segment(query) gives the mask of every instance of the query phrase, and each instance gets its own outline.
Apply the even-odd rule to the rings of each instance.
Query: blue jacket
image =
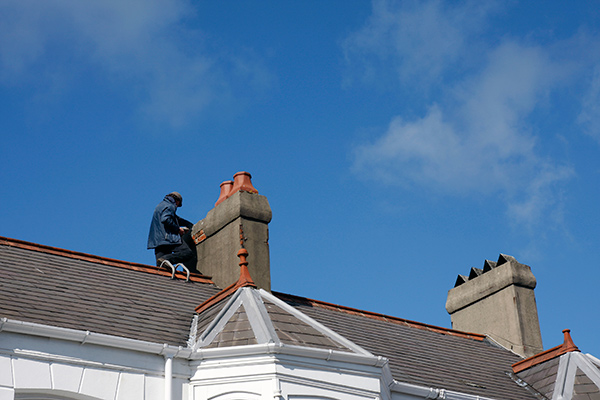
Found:
[[[174,199],[167,195],[155,208],[152,219],[149,232],[147,249],[152,249],[162,245],[182,244],[182,240],[179,231],[180,226],[184,226],[191,228],[192,224],[188,221],[176,215],[177,206]]]

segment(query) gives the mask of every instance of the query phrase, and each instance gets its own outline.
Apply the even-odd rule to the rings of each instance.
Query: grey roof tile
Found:
[[[522,358],[506,350],[497,347],[486,340],[478,340],[460,335],[453,335],[451,330],[443,333],[405,324],[400,320],[341,307],[335,308],[323,303],[294,296],[275,293],[280,298],[304,313],[374,354],[384,356],[390,360],[390,368],[395,379],[399,381],[431,387],[447,389],[497,399],[530,400],[536,398],[519,386],[507,375],[511,370],[511,365]]]
[[[205,347],[207,348],[237,346],[253,344],[257,344],[257,341],[243,306],[243,304],[230,318],[224,326],[221,332],[217,334],[210,344]]]
[[[185,346],[187,340],[194,307],[219,291],[214,285],[180,280],[172,280],[165,276],[97,262],[82,260],[45,252],[47,248],[40,246],[40,251],[0,244],[0,317],[67,328],[89,331],[160,343]],[[147,270],[153,270],[153,266],[147,266]]]
[[[550,399],[553,397],[553,392],[558,370],[560,358],[557,357],[550,360],[527,369],[518,373],[517,376],[525,381],[536,390],[546,397]]]
[[[82,254],[52,249],[31,243],[29,249],[7,244],[0,237],[0,317],[74,329],[83,330],[172,345],[186,346],[191,322],[196,307],[220,291],[212,284],[172,280],[167,276],[140,271],[153,267],[137,265],[132,268],[120,267],[125,263],[93,256],[76,259]],[[314,301],[278,294],[280,298],[301,312],[374,354],[389,358],[392,375],[398,381],[452,390],[497,399],[530,400],[534,397],[514,383],[506,374],[519,357],[480,338],[454,334],[448,330],[422,327],[404,323],[392,317],[378,316],[355,310],[317,306]],[[315,335],[310,329],[279,312],[271,316],[289,336],[284,339],[294,343],[311,343],[316,346],[331,346],[322,335]],[[254,339],[247,331],[236,330],[220,332],[219,346],[252,344]],[[198,333],[203,331],[224,305],[224,301],[199,316]]]
[[[596,400],[600,399],[600,388],[578,367],[573,388],[573,400]]]
[[[337,350],[347,352],[353,351],[342,345],[326,335],[320,332],[306,322],[302,321],[297,317],[282,309],[268,300],[263,300],[268,314],[272,322],[278,337],[282,343],[302,346]]]

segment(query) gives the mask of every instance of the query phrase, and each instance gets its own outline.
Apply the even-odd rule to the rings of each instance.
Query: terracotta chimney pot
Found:
[[[244,191],[257,194],[258,192],[253,186],[251,180],[251,174],[242,170],[234,175],[234,181],[233,186],[231,190],[230,195],[238,191]]]
[[[220,195],[215,205],[216,206],[229,197],[229,196],[232,192],[232,189],[234,182],[230,180],[226,181],[225,181],[220,184]]]

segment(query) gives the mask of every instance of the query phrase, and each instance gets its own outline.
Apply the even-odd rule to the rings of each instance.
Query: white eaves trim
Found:
[[[385,357],[344,352],[328,349],[312,348],[300,346],[272,343],[261,344],[204,349],[200,349],[190,355],[190,359],[195,360],[204,360],[255,355],[276,354],[280,354],[317,359],[328,361],[352,363],[362,365],[378,367],[382,367],[389,362]]]
[[[64,340],[77,342],[83,344],[87,343],[92,344],[153,354],[169,357],[183,358],[187,359],[191,353],[191,349],[173,346],[166,344],[161,344],[109,335],[87,331],[45,325],[2,318],[0,321],[0,332],[4,331],[9,332]]]
[[[391,391],[427,399],[452,400],[497,400],[480,396],[436,388],[419,386],[395,381],[390,387]]]
[[[0,318],[0,331],[30,335],[98,345],[182,359],[193,360],[202,360],[232,357],[272,354],[283,354],[318,359],[335,362],[345,362],[374,367],[383,368],[385,381],[391,378],[387,359],[383,357],[322,349],[271,343],[246,346],[236,346],[201,350],[194,352],[189,348],[177,347],[173,346],[85,331],[51,326],[2,318]],[[435,388],[419,386],[401,382],[393,381],[388,386],[391,391],[406,394],[426,399],[465,400],[495,400],[488,398]]]
[[[92,344],[177,358],[193,360],[199,360],[270,354],[284,354],[331,361],[354,363],[362,365],[381,367],[389,362],[385,357],[343,352],[332,350],[271,343],[243,346],[237,346],[199,350],[194,352],[192,349],[120,337],[87,331],[45,325],[2,318],[0,322],[0,331],[24,334],[71,341],[83,344]]]

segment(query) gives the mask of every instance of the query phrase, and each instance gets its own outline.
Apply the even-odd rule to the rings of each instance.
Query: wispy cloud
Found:
[[[402,84],[407,82],[416,83],[422,88],[441,81],[449,74],[455,76],[470,64],[465,61],[476,53],[478,44],[474,39],[485,27],[486,19],[499,8],[495,2],[467,1],[458,3],[443,2],[439,0],[427,1],[408,1],[398,2],[382,0],[374,0],[372,14],[364,26],[344,41],[343,48],[348,65],[356,71],[350,76],[358,76],[363,80],[370,83],[380,82],[383,76],[389,76],[388,72]]]
[[[578,118],[578,122],[583,126],[585,132],[589,135],[594,138],[600,143],[600,65],[594,69],[593,76],[588,90],[583,99],[582,110]]]
[[[185,125],[202,113],[211,105],[235,97],[237,87],[252,87],[259,90],[259,86],[269,84],[269,74],[256,57],[248,57],[242,51],[236,54],[235,49],[220,50],[215,46],[210,46],[205,33],[189,28],[185,21],[194,16],[196,11],[189,0],[139,0],[125,1],[115,0],[93,1],[59,0],[55,1],[33,0],[29,1],[9,0],[0,4],[0,82],[8,85],[30,80],[38,80],[54,68],[51,73],[56,74],[58,70],[66,77],[74,71],[89,69],[100,71],[100,78],[135,95],[139,112],[149,119],[166,123],[174,127]]]
[[[379,1],[374,4],[373,17],[359,33],[351,38],[354,53],[362,51],[369,56],[375,54],[383,60],[381,47],[396,53],[389,56],[402,84],[414,87],[423,81],[436,82],[443,94],[437,102],[430,102],[424,117],[407,119],[401,113],[392,119],[386,131],[373,141],[354,148],[354,171],[363,177],[405,187],[425,187],[440,192],[461,196],[474,194],[499,197],[505,201],[507,214],[517,223],[533,227],[550,213],[560,213],[560,186],[575,174],[568,164],[546,157],[539,146],[541,138],[527,123],[533,112],[542,104],[549,103],[548,99],[570,72],[568,67],[553,59],[545,48],[506,38],[497,44],[485,46],[472,36],[486,17],[487,10],[475,8],[468,2],[450,9],[438,1],[412,3],[408,6],[391,6],[389,2]],[[472,44],[478,49],[478,59],[459,67],[462,73],[451,76],[451,70]],[[375,28],[376,21],[384,21],[384,29]],[[429,102],[426,96],[416,97],[414,101]],[[382,32],[398,32],[394,35],[382,36]],[[469,21],[464,30],[460,25],[465,21]],[[365,65],[370,68],[371,60],[366,60]],[[368,43],[377,43],[372,49]]]

